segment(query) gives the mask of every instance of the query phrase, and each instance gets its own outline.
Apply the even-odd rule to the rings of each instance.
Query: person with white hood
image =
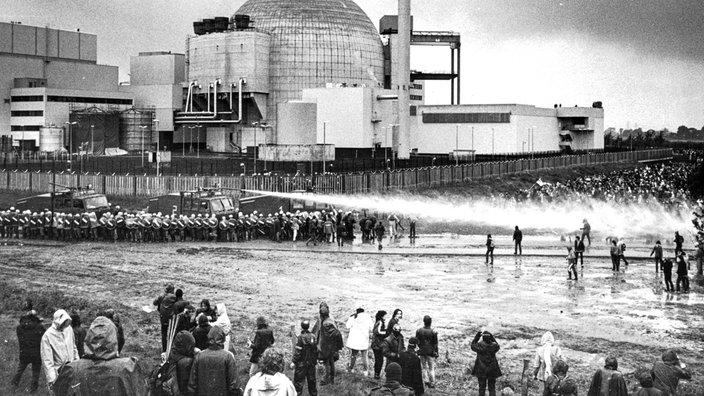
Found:
[[[226,307],[224,303],[220,303],[216,305],[217,318],[216,321],[211,324],[214,326],[220,327],[223,331],[225,335],[224,350],[229,352],[231,325],[231,323],[227,314]]]
[[[79,355],[75,343],[74,333],[71,324],[71,320],[69,315],[64,309],[60,309],[54,312],[52,326],[42,335],[40,350],[43,368],[46,376],[47,384],[51,389],[58,376],[58,369],[63,365],[79,359]]]
[[[364,370],[364,375],[368,376],[369,369],[368,356],[368,351],[370,344],[370,337],[374,324],[373,320],[365,311],[362,304],[358,302],[356,312],[349,317],[346,323],[349,333],[346,345],[351,351],[349,370],[350,372],[354,371],[357,355],[361,353]]]
[[[557,361],[563,359],[561,348],[555,345],[555,341],[554,337],[550,331],[546,331],[541,338],[541,346],[537,348],[533,361],[533,365],[535,366],[534,373],[534,378],[544,382],[553,374],[553,367]]]
[[[259,365],[261,370],[252,376],[245,387],[244,396],[296,396],[297,393],[293,384],[289,378],[283,373],[284,367],[284,358],[281,352],[272,348],[265,350],[261,357]]]

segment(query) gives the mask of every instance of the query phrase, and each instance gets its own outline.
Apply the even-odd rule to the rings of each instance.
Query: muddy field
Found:
[[[524,359],[531,359],[544,331],[551,330],[565,353],[571,375],[579,379],[581,395],[586,393],[592,373],[603,365],[604,357],[610,353],[619,359],[619,366],[628,376],[629,390],[637,386],[632,374],[639,367],[648,367],[666,348],[675,348],[696,376],[693,382],[681,384],[683,395],[702,395],[704,381],[696,375],[704,371],[704,300],[701,287],[694,282],[690,294],[665,294],[650,260],[634,259],[626,273],[612,274],[604,248],[595,245],[585,256],[585,267],[578,282],[567,281],[561,241],[526,239],[526,256],[516,259],[508,248],[510,236],[500,236],[494,266],[484,264],[480,239],[428,235],[414,248],[405,240],[380,252],[371,246],[338,247],[330,245],[306,248],[301,243],[256,241],[245,245],[212,243],[140,244],[83,243],[70,245],[55,243],[21,245],[0,243],[0,286],[2,290],[0,333],[4,340],[0,352],[0,394],[12,394],[8,384],[16,363],[17,346],[14,331],[16,316],[27,296],[44,302],[47,313],[56,308],[79,309],[88,324],[99,308],[114,307],[122,316],[127,338],[124,354],[140,357],[148,368],[156,364],[160,342],[157,313],[145,311],[168,281],[185,290],[185,298],[197,303],[203,298],[226,303],[233,326],[233,337],[242,373],[246,368],[246,339],[252,336],[256,316],[265,315],[275,330],[276,346],[291,355],[290,328],[304,318],[312,318],[320,301],[327,301],[340,327],[361,301],[369,311],[403,309],[405,314],[402,326],[408,339],[422,323],[422,317],[428,313],[440,335],[439,384],[429,395],[467,395],[476,393],[476,379],[468,375],[475,356],[469,348],[474,333],[485,327],[494,333],[502,348],[498,356],[504,375],[498,384],[519,389]],[[321,387],[321,395],[366,394],[374,383],[355,374],[342,373],[336,387]],[[647,246],[633,246],[632,256],[647,256]],[[531,381],[530,395],[539,395],[540,384]],[[21,384],[28,386],[29,369]]]

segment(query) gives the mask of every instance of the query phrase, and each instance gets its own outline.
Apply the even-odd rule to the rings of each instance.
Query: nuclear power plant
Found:
[[[540,108],[524,104],[461,104],[460,34],[449,31],[414,31],[410,0],[398,0],[398,14],[381,17],[377,27],[353,0],[248,0],[231,15],[193,21],[193,33],[185,37],[184,53],[158,52],[141,53],[130,58],[130,84],[118,84],[116,67],[97,65],[97,36],[0,22],[0,65],[9,72],[0,77],[0,87],[6,100],[0,108],[0,134],[11,136],[13,145],[35,150],[63,148],[75,149],[90,136],[92,152],[103,152],[114,145],[128,151],[143,150],[145,133],[146,143],[177,152],[197,147],[208,153],[255,153],[262,160],[301,162],[376,155],[382,150],[400,159],[423,154],[459,156],[463,155],[603,149],[603,110],[599,101],[588,107],[561,107]],[[448,48],[445,72],[431,72],[412,70],[411,46],[430,45]],[[426,103],[426,81],[449,81],[449,105]],[[42,145],[42,140],[55,143]]]

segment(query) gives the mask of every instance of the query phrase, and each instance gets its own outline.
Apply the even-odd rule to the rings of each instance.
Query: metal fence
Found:
[[[68,186],[86,186],[90,184],[97,192],[117,196],[154,196],[172,192],[214,186],[226,188],[230,195],[239,198],[243,190],[258,190],[282,192],[310,189],[325,193],[344,194],[398,190],[454,184],[489,177],[528,171],[621,162],[655,161],[672,158],[673,154],[671,149],[602,153],[479,163],[369,172],[317,175],[313,177],[265,176],[171,176],[117,175],[60,172],[0,171],[0,190],[15,190],[35,193],[51,191],[51,182]]]

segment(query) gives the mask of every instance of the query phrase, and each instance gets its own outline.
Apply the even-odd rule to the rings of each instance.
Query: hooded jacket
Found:
[[[229,351],[230,336],[231,328],[231,323],[227,314],[226,307],[224,303],[220,303],[216,305],[217,311],[218,316],[215,322],[211,323],[213,327],[220,327],[223,331],[225,338],[223,345],[225,351]]]
[[[273,375],[265,374],[258,372],[247,383],[244,393],[245,396],[296,396],[297,394],[294,385],[287,376],[281,373],[277,373]]]
[[[617,366],[615,363],[611,364],[608,359],[604,368],[597,370],[593,377],[588,391],[587,396],[628,396],[627,386],[622,374],[617,370]]]
[[[187,393],[187,389],[194,356],[195,340],[192,334],[182,329],[174,338],[172,349],[169,358],[169,363],[175,365],[175,370],[171,370],[169,379],[167,381],[167,387],[171,390],[171,394],[175,396],[179,396]]]
[[[682,368],[679,360],[676,354],[673,350],[668,350],[662,354],[662,361],[657,361],[653,364],[652,373],[654,387],[662,391],[664,396],[672,396],[676,395],[677,388],[680,379],[690,379],[691,375],[688,371]]]
[[[349,330],[346,346],[351,349],[356,350],[365,350],[369,349],[370,342],[369,342],[374,323],[371,317],[365,312],[359,312],[349,317],[346,323],[346,326]]]
[[[533,363],[537,371],[536,377],[542,381],[546,381],[553,373],[553,367],[556,362],[562,358],[562,352],[560,348],[554,345],[555,342],[553,334],[549,331],[544,333],[541,339],[541,346],[536,351]]]
[[[500,347],[493,336],[489,334],[490,339],[489,343],[482,338],[482,332],[478,332],[471,345],[471,349],[477,353],[477,357],[471,374],[479,378],[499,378],[502,374],[495,354],[500,350]]]
[[[46,330],[36,315],[23,315],[20,320],[20,324],[17,326],[16,331],[20,349],[19,357],[21,362],[34,363],[41,363],[41,355],[40,350],[42,337]]]
[[[119,358],[116,326],[111,320],[105,317],[99,316],[93,322],[87,333],[85,341],[85,357],[65,365],[56,381],[53,390],[57,396],[89,396],[93,395],[108,396],[139,396],[146,395],[148,391],[145,374],[141,370],[136,358]]]
[[[320,304],[320,316],[318,321],[314,327],[313,333],[318,341],[318,351],[320,359],[328,359],[333,357],[338,351],[344,347],[342,336],[333,319],[329,314],[329,306],[324,302]]]
[[[241,391],[239,381],[236,372],[236,365],[234,357],[231,353],[223,349],[225,341],[225,334],[222,328],[217,326],[213,326],[208,335],[210,346],[195,357],[192,365],[188,387],[188,391],[195,396],[241,396]]]
[[[65,310],[58,310],[54,313],[52,325],[44,334],[41,339],[41,358],[48,384],[54,383],[58,375],[58,369],[64,364],[79,359],[79,357],[75,342],[73,330],[70,325],[66,326],[63,330],[58,330],[65,321],[70,321],[70,317]]]

